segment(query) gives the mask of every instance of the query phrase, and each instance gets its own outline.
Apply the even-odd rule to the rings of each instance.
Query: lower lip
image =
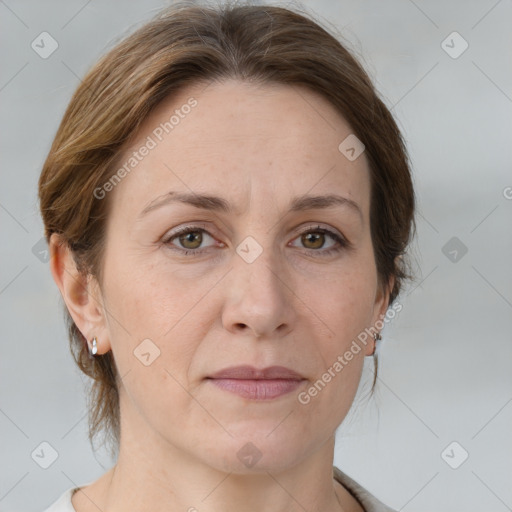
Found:
[[[244,398],[252,400],[271,400],[289,393],[297,389],[303,381],[299,380],[282,379],[254,380],[230,379],[209,379],[215,385],[220,388],[238,395]]]

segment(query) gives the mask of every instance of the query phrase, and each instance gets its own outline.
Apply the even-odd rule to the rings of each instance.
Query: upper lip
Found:
[[[261,369],[256,368],[248,365],[243,365],[241,366],[235,366],[223,369],[208,377],[212,379],[234,379],[257,380],[283,379],[294,380],[302,380],[304,377],[293,370],[282,366],[273,366]]]

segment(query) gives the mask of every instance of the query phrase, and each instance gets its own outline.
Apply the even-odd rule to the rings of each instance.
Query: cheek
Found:
[[[370,325],[373,311],[376,287],[376,277],[371,267],[351,266],[353,268],[342,270],[329,280],[322,282],[318,286],[308,287],[307,293],[308,301],[313,312],[318,314],[325,324],[328,338],[333,338],[343,342],[350,340]]]
[[[143,417],[161,432],[165,432],[178,428],[183,424],[182,417],[188,415],[195,404],[181,376],[171,368],[167,367],[164,357],[164,350],[162,355],[148,366],[135,362],[123,379],[122,392],[129,401],[121,400],[125,407],[125,413],[131,415],[135,409],[138,413],[133,421],[139,421],[139,414]],[[172,436],[177,436],[176,431]]]
[[[209,324],[205,320],[204,304],[210,302],[203,297],[211,279],[192,280],[180,278],[174,273],[152,264],[126,258],[119,260],[120,264],[106,266],[105,295],[108,301],[109,333],[113,352],[121,375],[129,373],[140,377],[140,386],[146,389],[152,388],[157,393],[163,388],[177,383],[169,376],[173,375],[182,385],[187,385],[188,371],[201,340],[205,336]],[[153,361],[147,369],[143,363]]]
[[[349,362],[344,365],[338,362],[340,366],[336,366],[336,357],[325,367],[323,372],[319,373],[318,378],[303,390],[297,397],[299,410],[305,418],[311,418],[303,423],[309,430],[309,434],[314,438],[315,430],[324,431],[330,436],[343,421],[351,407],[358,388],[362,372],[363,357],[360,352]]]
[[[341,423],[348,412],[356,395],[362,373],[362,369],[365,359],[366,345],[357,338],[369,324],[371,318],[372,304],[368,291],[370,284],[363,286],[364,281],[348,279],[347,281],[340,279],[336,283],[317,291],[310,296],[309,302],[322,319],[327,335],[317,335],[315,339],[318,364],[314,380],[299,399],[299,403],[313,416],[319,418],[328,418],[334,428]]]
[[[376,278],[375,269],[361,257],[358,261],[352,260],[336,273],[331,274],[330,279],[319,280],[305,284],[301,293],[303,297],[307,297],[305,314],[309,317],[305,325],[310,325],[315,322],[322,328],[313,332],[315,343],[314,349],[318,357],[318,364],[315,382],[306,391],[302,404],[321,419],[331,415],[341,422],[350,407],[358,387],[362,372],[367,344],[360,341],[357,337],[371,326],[376,286]],[[322,319],[318,324],[317,318]]]
[[[158,340],[177,323],[187,304],[188,300],[193,294],[192,290],[184,290],[178,281],[167,278],[157,271],[153,264],[131,258],[126,257],[118,260],[120,264],[111,264],[108,269],[105,290],[112,313],[116,316],[133,338],[141,340],[147,338]],[[115,262],[115,257],[110,259]]]

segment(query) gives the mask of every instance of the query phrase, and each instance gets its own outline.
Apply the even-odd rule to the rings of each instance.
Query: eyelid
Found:
[[[195,230],[200,231],[204,231],[211,235],[209,230],[209,226],[204,223],[198,224],[188,224],[182,225],[167,231],[161,238],[162,242],[167,242],[179,235],[186,232]]]
[[[303,234],[303,233],[316,230],[323,231],[339,236],[341,238],[345,239],[345,238],[341,232],[330,226],[321,224],[316,222],[303,227],[299,228],[299,235]]]

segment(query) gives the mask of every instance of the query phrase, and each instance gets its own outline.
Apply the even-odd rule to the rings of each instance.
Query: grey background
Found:
[[[512,6],[510,1],[327,0],[302,3],[326,23],[331,23],[357,53],[398,120],[410,150],[418,199],[418,236],[411,249],[419,277],[400,297],[404,309],[384,331],[378,389],[374,399],[367,400],[369,364],[357,400],[338,434],[335,463],[390,506],[403,511],[512,511],[512,371],[512,285],[512,199],[511,144],[512,107],[511,34]],[[32,251],[43,235],[37,207],[37,177],[65,108],[81,77],[113,40],[151,17],[164,3],[160,1],[26,1],[0,0],[1,73],[0,78],[1,150],[0,224],[2,228],[0,290],[1,338],[0,435],[0,511],[41,511],[69,487],[93,481],[112,466],[105,452],[93,453],[86,437],[85,381],[72,361],[62,319],[60,296],[47,267]],[[60,46],[45,60],[31,48],[31,42],[43,31],[48,31]],[[452,469],[440,455],[454,440],[470,455],[458,469]],[[44,440],[56,449],[59,458],[44,470],[30,456]],[[440,44],[455,30],[470,44],[459,58],[450,57]],[[468,250],[453,261],[453,237]],[[458,462],[462,448],[448,451],[452,464]],[[456,52],[462,41],[448,41]]]

